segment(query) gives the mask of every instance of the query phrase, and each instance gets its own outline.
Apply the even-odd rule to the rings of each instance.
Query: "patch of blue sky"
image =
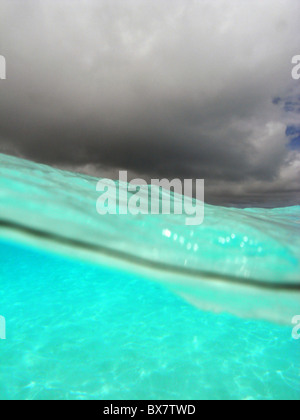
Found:
[[[288,147],[293,150],[298,149],[300,149],[300,125],[288,125],[286,131],[286,136],[287,136],[289,140]]]
[[[300,149],[300,135],[292,139],[291,140],[289,144],[289,148],[291,148],[293,150]]]
[[[300,113],[300,101],[286,101],[284,106],[284,110],[287,112]]]
[[[294,94],[284,98],[278,96],[278,97],[273,98],[273,104],[281,107],[285,113],[290,114],[288,115],[294,114],[294,121],[296,115],[300,114],[300,94]],[[287,147],[292,150],[300,149],[300,118],[298,123],[288,123],[286,130],[286,137],[288,138],[288,142]]]

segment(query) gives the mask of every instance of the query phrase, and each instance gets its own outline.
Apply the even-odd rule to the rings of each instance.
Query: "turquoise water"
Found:
[[[1,309],[7,320],[7,341],[0,341],[1,362],[0,373],[0,398],[43,399],[61,398],[66,399],[147,399],[252,398],[281,398],[300,399],[300,379],[299,342],[291,339],[291,326],[278,326],[267,322],[243,320],[227,314],[217,315],[201,311],[184,302],[161,286],[133,275],[67,260],[61,257],[31,250],[6,242],[0,242]]]
[[[0,340],[0,399],[300,399],[300,342],[292,339],[292,317],[300,313],[299,285],[300,271],[299,207],[270,210],[240,210],[206,206],[205,224],[192,228],[184,226],[180,218],[174,216],[100,217],[95,210],[97,180],[6,156],[0,155],[0,312],[6,319],[6,340]]]

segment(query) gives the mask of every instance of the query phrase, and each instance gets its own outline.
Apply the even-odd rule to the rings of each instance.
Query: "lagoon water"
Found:
[[[0,399],[300,399],[300,341],[292,339],[292,317],[300,313],[300,207],[273,210],[257,209],[244,210],[205,206],[205,220],[202,226],[188,227],[182,222],[182,216],[99,216],[96,211],[96,179],[7,156],[0,154],[0,314],[6,318],[6,340],[0,340]]]

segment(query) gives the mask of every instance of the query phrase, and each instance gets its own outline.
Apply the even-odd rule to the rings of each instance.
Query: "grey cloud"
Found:
[[[7,80],[0,84],[0,151],[15,154],[39,161],[92,173],[114,173],[119,167],[145,176],[188,177],[206,178],[208,197],[219,202],[245,195],[252,196],[279,194],[289,194],[299,200],[297,185],[299,153],[288,150],[285,133],[287,118],[282,109],[273,102],[274,97],[287,95],[300,85],[291,79],[291,57],[299,53],[300,37],[299,29],[300,5],[298,0],[215,0],[169,0],[151,1],[145,0],[29,1],[1,0],[0,53],[7,58]]]

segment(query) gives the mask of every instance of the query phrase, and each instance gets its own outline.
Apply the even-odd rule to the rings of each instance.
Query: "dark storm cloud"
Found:
[[[287,147],[286,127],[296,123],[279,104],[281,98],[292,94],[300,85],[291,78],[291,58],[299,53],[300,37],[299,30],[300,6],[298,0],[215,0],[112,0],[62,1],[44,0],[0,0],[0,52],[7,60],[7,80],[0,83],[0,151],[10,153],[59,166],[96,173],[104,168],[123,168],[139,174],[154,176],[207,178],[208,193],[243,195],[265,193],[297,192],[300,166],[299,152]]]

